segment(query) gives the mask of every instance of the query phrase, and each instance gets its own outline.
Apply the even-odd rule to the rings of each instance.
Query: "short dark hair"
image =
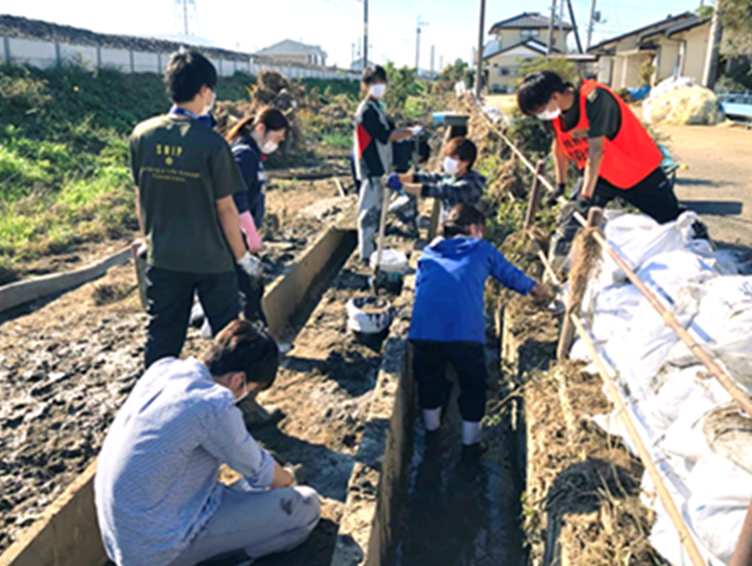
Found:
[[[462,161],[470,162],[468,168],[472,168],[477,158],[477,147],[472,141],[464,137],[455,137],[450,140],[444,150],[444,156],[457,157]]]
[[[377,81],[387,81],[387,75],[385,69],[380,66],[376,65],[374,66],[370,66],[364,69],[362,76],[362,82],[367,85],[372,84]]]
[[[469,227],[473,225],[485,226],[486,220],[485,215],[476,207],[470,204],[461,203],[454,206],[449,212],[445,220],[441,226],[441,233],[446,239],[454,236],[468,234]]]
[[[571,85],[567,83],[556,73],[549,71],[541,71],[529,74],[524,78],[517,91],[517,99],[520,110],[526,115],[531,116],[538,110],[548,104],[553,94],[557,92],[563,92]]]
[[[164,79],[168,96],[176,103],[186,103],[194,99],[204,85],[214,90],[217,83],[217,73],[213,64],[204,56],[196,50],[181,50],[171,55],[165,71]]]
[[[258,383],[261,390],[268,389],[274,383],[279,365],[279,349],[274,339],[267,330],[256,324],[243,320],[235,320],[223,329],[216,337],[211,345],[204,354],[202,361],[213,377],[220,377],[229,373],[244,372],[248,382]]]

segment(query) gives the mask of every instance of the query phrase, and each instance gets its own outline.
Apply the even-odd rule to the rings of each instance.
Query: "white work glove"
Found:
[[[421,134],[423,131],[423,127],[421,126],[416,126],[412,128],[412,134],[413,136],[417,136]]]
[[[263,274],[263,269],[261,261],[259,259],[248,252],[246,252],[244,256],[239,260],[237,262],[240,267],[252,278],[260,278]]]

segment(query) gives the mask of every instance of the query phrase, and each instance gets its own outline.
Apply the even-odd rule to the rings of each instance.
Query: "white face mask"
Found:
[[[263,144],[260,149],[261,149],[262,153],[266,154],[267,155],[274,153],[278,148],[278,144],[270,140]]]
[[[386,84],[376,84],[371,86],[369,90],[370,94],[373,98],[380,99],[385,95],[386,89]]]
[[[210,102],[206,105],[202,114],[201,113],[202,116],[207,115],[211,112],[215,103],[216,99],[216,94],[214,91],[210,91],[211,93],[211,97]]]
[[[551,121],[557,118],[561,115],[561,109],[557,107],[556,109],[552,110],[547,109],[540,113],[535,116],[544,121]]]
[[[445,172],[451,175],[455,175],[459,170],[459,164],[457,160],[448,156],[444,158],[443,166]]]

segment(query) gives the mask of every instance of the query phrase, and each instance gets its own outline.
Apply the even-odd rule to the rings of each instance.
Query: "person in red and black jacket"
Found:
[[[355,118],[355,173],[360,185],[358,215],[358,248],[361,259],[368,261],[375,248],[374,237],[377,232],[380,219],[384,188],[381,181],[382,176],[391,172],[392,166],[392,142],[403,140],[420,133],[421,127],[395,129],[387,118],[385,105],[382,100],[386,92],[387,82],[386,70],[379,66],[373,66],[365,69],[363,73],[363,86],[366,96],[359,106]]]
[[[552,257],[565,255],[579,226],[573,215],[575,210],[586,216],[591,206],[604,207],[617,196],[660,223],[675,220],[683,211],[669,181],[661,167],[663,155],[642,124],[622,99],[606,86],[591,80],[584,80],[578,87],[564,81],[558,74],[546,70],[526,75],[517,92],[518,106],[523,113],[551,123],[554,130],[553,157],[559,196],[564,193],[567,176],[568,160],[574,161],[580,172],[580,179],[570,199],[572,204],[564,209],[557,232],[552,241]],[[698,224],[696,232],[702,232],[702,227]]]

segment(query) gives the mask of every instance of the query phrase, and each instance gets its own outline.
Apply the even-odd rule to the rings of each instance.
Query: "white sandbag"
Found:
[[[621,379],[625,382],[633,397],[642,399],[648,395],[650,386],[663,365],[668,354],[679,340],[676,334],[664,324],[663,319],[645,299],[634,310],[632,320],[623,334],[615,336],[604,345],[603,349],[612,365],[619,369]],[[680,311],[674,313],[681,324],[688,324],[693,314]]]
[[[694,468],[690,476],[689,485],[692,494],[688,501],[687,506],[693,530],[698,533],[705,547],[716,557],[725,563],[729,562],[733,554],[748,508],[752,491],[752,475],[725,458],[714,453],[701,459]]]
[[[383,249],[379,269],[386,273],[405,274],[407,271],[409,266],[407,257],[405,253],[401,251],[393,249]],[[370,267],[375,270],[378,256],[378,251],[374,251],[370,257]]]
[[[660,376],[651,386],[652,394],[641,411],[649,420],[652,427],[661,430],[666,430],[681,417],[687,418],[691,422],[699,421],[703,415],[713,408],[730,400],[730,396],[726,391],[714,378],[710,377],[704,365],[695,365],[684,369],[663,372]]]
[[[692,333],[709,347],[724,363],[738,382],[752,393],[752,276],[729,276],[712,279],[699,288],[699,310],[690,327]],[[669,363],[681,366],[696,358],[682,343],[671,350],[668,359]]]
[[[633,270],[639,269],[647,259],[662,253],[673,251],[683,250],[686,242],[689,238],[692,225],[696,220],[696,215],[692,212],[685,212],[675,221],[660,225],[650,218],[644,215],[624,215],[616,218],[607,223],[604,231],[605,237]],[[611,274],[612,281],[617,282],[624,281],[626,277],[614,261],[604,253],[603,258],[603,272]]]
[[[605,341],[617,335],[625,333],[632,319],[635,311],[641,303],[646,300],[638,289],[632,285],[610,285],[598,293],[595,297],[593,306],[583,313],[586,318],[592,321],[591,330],[596,341]]]
[[[685,244],[685,248],[693,253],[702,257],[706,264],[707,264],[721,275],[727,276],[732,275],[739,275],[739,270],[738,259],[734,251],[726,250],[714,250],[709,241],[704,239],[691,239]]]
[[[654,291],[667,300],[670,304],[675,305],[689,299],[691,303],[690,308],[697,309],[697,302],[695,288],[718,275],[700,256],[683,249],[658,254],[647,259],[637,273],[638,277]]]

